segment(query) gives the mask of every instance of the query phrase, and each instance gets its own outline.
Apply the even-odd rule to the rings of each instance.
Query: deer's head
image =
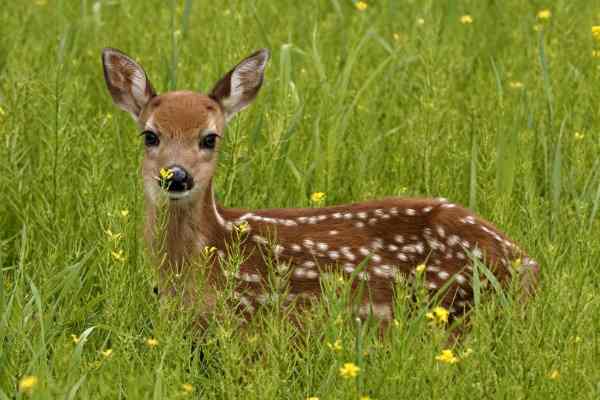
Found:
[[[270,53],[265,49],[259,50],[243,60],[217,82],[209,94],[187,91],[173,91],[158,95],[153,88],[143,68],[128,56],[115,49],[108,48],[103,50],[102,57],[106,84],[115,104],[132,115],[137,124],[145,146],[145,153],[142,170],[145,192],[148,199],[154,203],[163,192],[172,203],[182,204],[192,201],[203,193],[215,171],[218,151],[226,123],[237,113],[253,101],[262,85],[265,67]]]

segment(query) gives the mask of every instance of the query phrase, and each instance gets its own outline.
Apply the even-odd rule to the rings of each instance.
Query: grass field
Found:
[[[360,6],[348,0],[294,1],[225,1],[26,0],[5,2],[0,12],[0,399],[20,398],[235,399],[412,399],[459,398],[485,399],[600,399],[600,42],[592,34],[592,27],[600,24],[600,4],[596,1],[504,1],[370,0]],[[406,304],[400,287],[396,319],[385,340],[379,340],[375,324],[357,324],[330,286],[325,300],[308,316],[302,333],[294,330],[277,309],[265,310],[243,330],[226,309],[209,327],[201,343],[203,358],[193,351],[187,313],[167,312],[152,293],[158,276],[145,255],[142,238],[143,200],[139,166],[143,148],[131,117],[113,107],[103,79],[100,52],[104,46],[117,47],[142,63],[159,92],[183,87],[205,91],[235,63],[259,47],[271,48],[272,57],[264,86],[256,102],[230,124],[216,182],[217,193],[223,205],[259,208],[310,205],[310,193],[326,192],[326,205],[390,196],[442,196],[472,208],[518,241],[542,266],[540,292],[525,308],[500,296],[489,296],[474,309],[469,332],[453,351],[459,362],[448,364],[435,359],[446,347],[446,331],[427,322],[425,298],[416,311]],[[346,362],[359,366],[357,377],[344,378],[339,371]]]

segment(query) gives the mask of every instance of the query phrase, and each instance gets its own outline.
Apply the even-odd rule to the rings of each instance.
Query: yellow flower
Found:
[[[417,18],[416,23],[418,23],[416,24],[420,26],[424,25],[425,21],[423,18]]]
[[[575,132],[574,136],[575,140],[579,141],[584,139],[585,136],[584,133],[580,132]]]
[[[513,89],[522,89],[524,86],[522,82],[518,81],[511,81],[510,83],[509,81],[509,86]]]
[[[512,268],[518,271],[521,269],[522,265],[522,259],[520,258],[518,258],[512,261]]]
[[[467,14],[460,17],[460,21],[461,23],[466,25],[467,24],[471,24],[473,23],[473,19],[472,16]]]
[[[320,400],[319,397],[313,396],[311,397],[307,397],[306,400]]]
[[[364,11],[368,8],[368,4],[366,2],[362,1],[359,1],[355,3],[355,6],[358,11]]]
[[[362,397],[361,395],[360,400],[371,400],[371,398],[369,396],[365,395],[363,396]]]
[[[115,261],[121,262],[125,262],[126,258],[124,255],[122,248],[117,251],[111,251],[111,255]]]
[[[31,375],[27,375],[27,376],[22,377],[19,382],[19,392],[24,393],[31,394],[31,391],[32,393],[34,387],[38,384],[38,378],[35,376]]]
[[[334,343],[327,343],[327,345],[329,348],[331,350],[335,352],[339,352],[343,350],[343,347],[340,339],[336,339]]]
[[[6,114],[6,113],[2,107],[0,105],[0,117],[5,116]]]
[[[161,168],[159,171],[159,175],[162,180],[167,180],[173,177],[173,173],[170,169],[166,168]]]
[[[322,192],[315,192],[311,194],[310,198],[311,202],[315,203],[316,204],[320,204],[325,200],[326,196],[326,194]]]
[[[76,344],[78,344],[80,341],[80,337],[74,334],[71,334],[72,341]]]
[[[129,214],[129,210],[128,209],[124,209],[120,211],[120,215],[124,218],[127,218]]]
[[[426,314],[426,317],[431,320],[435,323],[447,323],[448,321],[449,312],[443,307],[439,306],[434,308],[433,307],[432,311]]]
[[[582,342],[582,338],[579,336],[577,336],[573,339],[574,343],[578,343]]]
[[[159,341],[157,339],[153,338],[147,338],[145,342],[146,345],[150,348],[154,348],[158,346],[159,345]]]
[[[250,230],[250,226],[248,222],[246,221],[244,221],[239,224],[235,225],[235,228],[237,232],[241,233],[245,233],[249,231]]]
[[[399,328],[401,325],[401,323],[396,319],[394,319],[393,322],[394,326]]]
[[[593,38],[600,41],[600,26],[592,26],[592,28],[591,29]]]
[[[598,50],[592,50],[592,57],[595,58],[600,58],[600,51]]]
[[[108,358],[112,356],[113,350],[111,349],[107,349],[103,351],[100,351],[101,355],[105,357],[106,358]]]
[[[109,238],[110,241],[116,241],[120,240],[123,234],[121,233],[114,233],[109,229],[108,228],[105,232]]]
[[[194,388],[191,384],[187,383],[185,383],[181,385],[181,389],[187,394],[191,394],[194,390]]]
[[[339,370],[340,376],[346,379],[353,378],[355,378],[358,374],[360,370],[358,366],[353,363],[344,363],[343,368],[342,366]]]
[[[424,272],[426,269],[426,265],[423,263],[422,263],[418,265],[417,266],[415,269],[416,273],[420,274]]]
[[[560,377],[560,373],[558,369],[555,369],[549,373],[548,377],[552,380],[558,380]]]
[[[394,33],[393,36],[394,40],[396,41],[400,41],[401,37],[402,36],[398,33]]]
[[[435,357],[436,360],[442,362],[442,363],[451,364],[457,363],[460,360],[452,353],[454,352],[450,349],[445,349],[447,350],[442,350],[441,354]]]
[[[548,20],[552,15],[551,11],[548,9],[543,9],[539,11],[538,10],[537,17],[538,19],[543,20]]]
[[[208,257],[214,253],[217,250],[216,247],[212,246],[205,246],[202,251],[202,253],[204,257]]]

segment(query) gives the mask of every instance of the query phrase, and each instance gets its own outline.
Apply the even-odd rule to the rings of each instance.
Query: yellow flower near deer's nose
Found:
[[[340,376],[346,379],[353,378],[357,376],[360,371],[359,367],[353,363],[344,363],[344,364],[339,370]]]
[[[471,24],[473,23],[473,19],[472,16],[467,14],[460,17],[460,22],[463,24]]]
[[[548,9],[543,9],[539,11],[538,10],[537,17],[538,19],[543,20],[548,20],[552,15],[551,11]]]
[[[166,168],[161,168],[159,171],[160,178],[164,180],[170,179],[173,177],[173,173],[170,169]]]
[[[311,194],[310,198],[311,202],[312,202],[316,204],[320,204],[325,200],[326,196],[327,195],[323,192],[315,192]]]
[[[355,6],[358,11],[364,11],[368,8],[368,4],[366,2],[362,1],[359,1],[355,3]]]
[[[450,349],[445,349],[447,350],[442,350],[441,354],[435,357],[436,360],[447,364],[454,364],[458,362],[460,360],[452,353],[454,352]]]
[[[415,271],[419,274],[423,273],[426,269],[426,265],[422,263],[422,264],[417,265],[417,268],[416,266]]]
[[[31,391],[32,393],[34,387],[38,384],[38,378],[35,376],[27,375],[29,376],[24,376],[19,382],[19,392],[24,393],[31,394]]]
[[[236,231],[240,233],[244,233],[250,230],[250,227],[248,222],[247,221],[243,221],[242,223],[235,225],[235,227]]]
[[[426,317],[436,323],[447,323],[448,321],[449,312],[443,307],[438,306],[438,307],[433,308],[432,311],[426,314]]]

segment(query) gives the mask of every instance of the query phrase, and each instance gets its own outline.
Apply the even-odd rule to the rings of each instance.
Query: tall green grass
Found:
[[[0,399],[30,397],[17,386],[24,375],[38,377],[31,398],[213,398],[276,399],[401,398],[598,398],[600,394],[599,296],[600,215],[599,59],[591,56],[600,46],[591,36],[591,26],[600,24],[600,7],[590,1],[367,1],[368,8],[360,13],[351,1],[255,2],[35,0],[6,2],[0,9],[0,314]],[[120,48],[141,62],[158,91],[181,88],[206,91],[226,71],[257,48],[269,47],[273,55],[259,99],[229,125],[216,182],[217,195],[225,205],[257,208],[307,206],[311,192],[326,191],[328,205],[387,196],[443,196],[470,207],[502,228],[542,264],[539,294],[524,307],[514,302],[510,291],[503,295],[482,291],[467,334],[454,350],[460,361],[449,366],[434,359],[447,345],[447,331],[427,322],[428,300],[406,301],[414,293],[400,284],[395,318],[383,340],[375,322],[358,324],[348,312],[348,298],[333,295],[346,285],[334,279],[324,283],[325,299],[304,315],[304,329],[296,329],[277,306],[267,307],[244,329],[225,306],[194,348],[188,315],[158,301],[152,293],[158,276],[143,251],[143,201],[138,169],[142,150],[131,119],[114,108],[104,86],[99,53],[104,46]],[[343,379],[338,370],[348,361],[362,368],[355,379]],[[542,22],[535,14],[548,7],[553,15]],[[473,24],[461,24],[460,16],[470,13]],[[158,346],[147,346],[147,338],[158,339]],[[192,394],[181,386],[191,384]]]

